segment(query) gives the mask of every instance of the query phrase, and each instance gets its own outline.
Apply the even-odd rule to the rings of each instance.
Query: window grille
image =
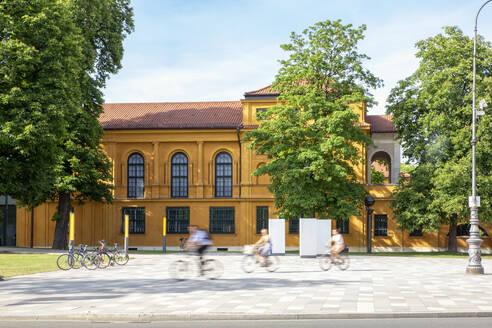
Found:
[[[189,214],[190,214],[189,207],[167,207],[166,211],[167,225],[166,230],[167,228],[167,233],[174,234],[172,233],[179,234],[184,234],[188,233],[188,227],[190,223]]]
[[[128,175],[127,198],[144,198],[144,178],[145,174],[144,169],[144,160],[143,156],[137,153],[134,153],[129,156],[128,161]]]
[[[343,220],[345,219],[337,219],[336,222],[336,228],[339,230],[340,234],[349,234],[349,226],[350,224],[349,219]]]
[[[210,233],[229,234],[235,233],[235,207],[210,207],[210,222],[209,229]]]
[[[186,155],[182,153],[176,153],[171,160],[171,197],[176,198],[184,198],[188,197],[188,159]]]
[[[124,233],[124,226],[125,214],[129,215],[129,233],[136,234],[145,234],[145,207],[126,207],[122,209],[122,219],[121,232]]]
[[[374,218],[374,236],[387,236],[387,215],[375,215]]]
[[[232,157],[228,153],[222,152],[217,155],[215,163],[215,197],[232,197]]]
[[[256,228],[256,234],[260,234],[262,229],[268,229],[268,207],[266,206],[259,206],[255,209],[257,209]]]
[[[299,218],[292,218],[288,220],[289,234],[298,234],[299,232]]]

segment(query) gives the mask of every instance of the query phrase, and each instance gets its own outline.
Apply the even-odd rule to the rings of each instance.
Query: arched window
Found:
[[[391,184],[391,157],[387,153],[383,151],[379,151],[374,154],[371,159],[370,174],[370,184]]]
[[[222,152],[217,155],[215,162],[215,197],[232,197],[232,156],[225,152]]]
[[[128,198],[144,198],[144,160],[143,156],[138,153],[134,153],[129,156],[128,161],[128,186],[127,192]]]
[[[184,198],[188,197],[188,159],[186,155],[180,152],[174,155],[171,160],[171,197],[176,198]]]

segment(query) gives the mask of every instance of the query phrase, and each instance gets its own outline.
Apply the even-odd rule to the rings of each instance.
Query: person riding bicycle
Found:
[[[267,262],[267,258],[271,253],[272,248],[271,239],[266,228],[261,230],[261,235],[262,235],[258,241],[254,244],[254,245],[259,248],[257,250],[257,254],[261,256],[264,260],[266,264]]]
[[[340,254],[345,248],[344,240],[341,234],[339,229],[335,229],[333,230],[332,231],[331,243],[330,258],[333,263],[335,257],[341,261],[341,263],[344,263],[344,261],[340,255]]]
[[[212,242],[208,234],[205,230],[199,229],[197,225],[190,225],[188,228],[190,235],[185,245],[184,250],[192,249],[196,251],[199,256],[200,270],[202,274],[202,268],[204,263],[203,256],[205,251],[212,243]]]

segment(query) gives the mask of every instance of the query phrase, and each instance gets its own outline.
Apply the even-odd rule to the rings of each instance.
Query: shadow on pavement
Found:
[[[59,279],[48,285],[36,285],[31,282],[13,281],[8,285],[2,286],[1,291],[12,295],[19,294],[29,295],[29,299],[24,299],[5,306],[14,306],[24,304],[41,304],[69,300],[116,299],[134,293],[152,295],[160,294],[185,293],[200,291],[208,291],[212,292],[221,291],[248,290],[263,290],[267,288],[308,287],[327,285],[340,286],[355,283],[360,283],[360,281],[345,281],[329,279],[323,280],[308,280],[294,281],[285,279],[253,277],[250,278],[242,278],[211,280],[200,279],[180,281],[173,279],[119,279],[114,281],[98,279],[85,280],[77,279]]]

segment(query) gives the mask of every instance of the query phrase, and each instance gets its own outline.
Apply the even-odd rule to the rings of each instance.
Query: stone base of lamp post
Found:
[[[471,274],[484,274],[484,269],[481,263],[481,250],[480,246],[483,240],[479,237],[478,214],[478,208],[475,203],[471,206],[470,229],[470,238],[466,240],[469,246],[468,252],[469,256],[469,260],[468,265],[466,269],[466,273]]]

